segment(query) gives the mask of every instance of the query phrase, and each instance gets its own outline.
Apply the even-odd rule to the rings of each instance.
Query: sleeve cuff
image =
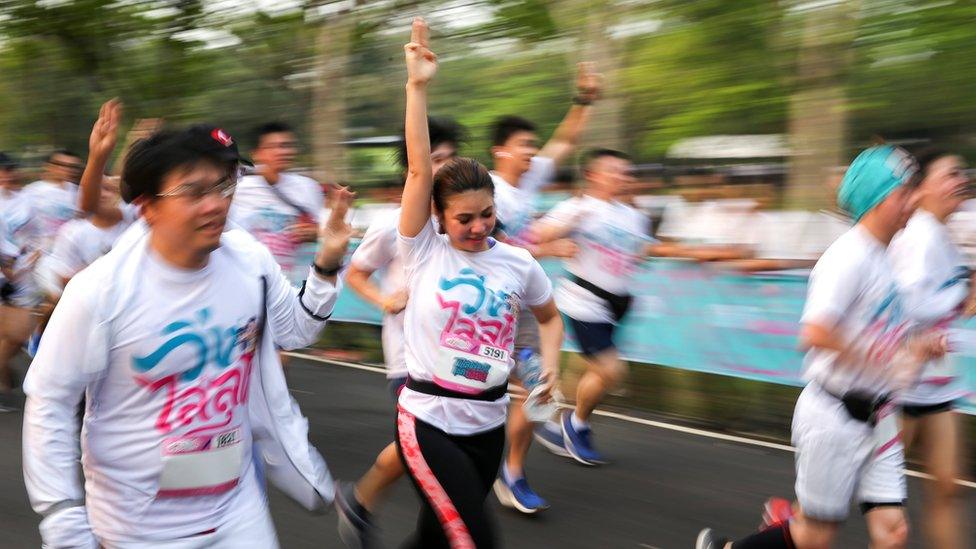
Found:
[[[330,317],[342,286],[341,275],[336,277],[336,285],[315,274],[314,269],[310,267],[307,277],[298,295],[299,302],[304,311],[317,320],[324,321]]]
[[[44,547],[53,549],[60,548],[83,549],[99,549],[99,543],[92,531],[88,519],[86,506],[73,506],[58,511],[45,517],[41,522],[39,528]]]

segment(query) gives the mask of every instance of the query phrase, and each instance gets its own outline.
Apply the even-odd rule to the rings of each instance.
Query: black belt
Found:
[[[483,401],[495,401],[504,397],[507,393],[507,382],[502,385],[490,388],[477,394],[471,394],[455,391],[448,389],[429,381],[417,380],[409,376],[405,384],[408,389],[421,393],[429,395],[461,399]]]
[[[874,426],[877,424],[877,415],[878,411],[892,400],[891,395],[886,393],[878,395],[855,391],[850,391],[841,396],[837,395],[821,386],[824,392],[841,402],[850,416],[856,420]]]
[[[633,296],[629,294],[621,295],[615,294],[597,286],[594,284],[576,275],[570,274],[573,283],[605,301],[609,306],[614,319],[617,321],[621,320],[628,311],[632,303]]]

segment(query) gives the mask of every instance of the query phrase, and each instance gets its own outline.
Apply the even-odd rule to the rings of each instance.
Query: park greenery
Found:
[[[84,152],[88,130],[99,104],[112,95],[124,99],[128,118],[163,117],[170,122],[210,121],[222,125],[248,146],[250,128],[263,121],[281,119],[296,125],[306,144],[304,164],[345,163],[343,175],[352,179],[375,166],[375,154],[318,155],[314,153],[359,138],[396,135],[402,122],[402,46],[411,17],[424,14],[430,21],[443,67],[432,92],[432,112],[456,117],[471,130],[465,153],[483,159],[487,156],[487,129],[493,117],[510,112],[528,116],[550,133],[569,106],[576,61],[595,59],[608,79],[607,99],[596,112],[592,137],[629,151],[641,162],[660,162],[675,141],[696,136],[822,132],[841,158],[876,135],[895,140],[935,139],[969,151],[976,117],[976,42],[970,39],[976,4],[963,0],[780,1],[772,0],[443,0],[273,1],[177,0],[0,0],[0,147],[29,159],[51,146],[64,146]],[[827,113],[809,99],[811,90],[837,99]],[[824,127],[798,124],[802,117],[840,121]],[[323,126],[315,125],[324,115],[336,119]]]

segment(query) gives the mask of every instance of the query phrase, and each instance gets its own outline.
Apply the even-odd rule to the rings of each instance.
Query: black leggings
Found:
[[[498,472],[505,440],[504,426],[486,432],[468,436],[451,435],[417,419],[411,413],[399,409],[396,428],[396,444],[408,475],[419,494],[422,505],[416,532],[403,547],[414,548],[479,548],[493,548],[497,546],[492,520],[485,505],[485,501]]]

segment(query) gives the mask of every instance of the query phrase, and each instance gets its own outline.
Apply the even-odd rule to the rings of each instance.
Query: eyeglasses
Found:
[[[214,184],[206,187],[199,183],[184,183],[166,192],[157,194],[156,197],[183,197],[195,202],[202,200],[206,196],[215,194],[224,199],[231,198],[236,190],[237,178],[233,176],[228,176]]]

